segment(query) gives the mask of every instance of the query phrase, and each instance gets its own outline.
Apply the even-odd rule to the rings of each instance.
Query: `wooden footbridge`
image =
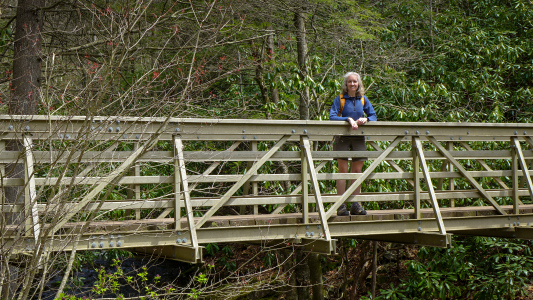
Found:
[[[453,234],[533,239],[533,216],[531,170],[533,124],[423,123],[372,122],[353,132],[344,122],[105,117],[1,116],[0,120],[1,222],[3,254],[27,253],[37,255],[45,251],[98,250],[115,248],[149,252],[156,250],[170,258],[192,262],[202,261],[202,248],[208,243],[225,242],[263,243],[266,247],[281,243],[299,243],[308,250],[329,254],[334,253],[336,238],[344,237],[448,247]],[[331,152],[330,142],[335,135],[364,135],[369,150],[356,154],[369,159],[361,174],[339,174],[334,171],[334,159],[353,156],[354,152]],[[336,216],[336,210],[344,201],[365,203],[369,213],[365,216]],[[344,195],[327,194],[336,180],[354,180]],[[351,195],[362,184],[363,194],[356,196]],[[292,182],[292,188],[285,188],[285,182]]]

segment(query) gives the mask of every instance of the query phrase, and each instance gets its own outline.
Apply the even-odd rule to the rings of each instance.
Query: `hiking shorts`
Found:
[[[336,136],[333,141],[333,151],[366,151],[366,145],[364,136]],[[352,161],[365,161],[368,159],[365,157],[357,157],[352,159]],[[338,158],[343,159],[348,160],[348,158]]]

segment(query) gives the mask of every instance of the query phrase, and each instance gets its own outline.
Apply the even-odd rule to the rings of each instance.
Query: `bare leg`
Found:
[[[358,214],[366,215],[366,212],[361,206],[358,202],[353,202],[350,210],[351,214]],[[354,173],[361,173],[364,163],[364,161],[352,161],[351,168],[351,172]],[[361,185],[358,186],[352,194],[353,195],[359,195],[361,190]],[[352,183],[353,185],[353,181],[351,181]]]
[[[351,173],[361,173],[364,163],[364,161],[352,161],[351,168]],[[360,194],[361,186],[360,186],[351,194],[354,195],[358,195]],[[352,184],[355,181],[351,181]]]
[[[343,195],[346,189],[346,180],[338,180],[336,181],[337,195]],[[348,161],[343,159],[339,159],[337,160],[338,164],[339,173],[347,173],[348,171]]]

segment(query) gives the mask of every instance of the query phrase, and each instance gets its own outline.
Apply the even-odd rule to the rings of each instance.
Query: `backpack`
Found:
[[[341,94],[340,97],[340,108],[338,116],[340,117],[342,116],[342,112],[345,104],[345,97],[344,99],[343,94]],[[365,103],[364,95],[362,95],[360,100],[362,104],[363,108]]]

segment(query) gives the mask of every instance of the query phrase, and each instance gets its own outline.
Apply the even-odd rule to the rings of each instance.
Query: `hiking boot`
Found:
[[[350,213],[347,209],[347,208],[346,204],[342,204],[337,210],[337,216],[349,216],[350,214]]]
[[[358,202],[353,202],[350,209],[350,214],[353,215],[367,215],[366,209],[365,211]]]

